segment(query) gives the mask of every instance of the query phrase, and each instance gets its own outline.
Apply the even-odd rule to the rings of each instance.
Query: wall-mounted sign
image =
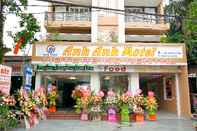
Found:
[[[59,71],[57,70],[62,71],[92,71],[94,70],[94,66],[88,65],[43,65],[39,64],[36,66],[36,70],[39,71],[55,71],[53,70]]]
[[[7,66],[1,65],[0,66],[0,91],[4,94],[9,95],[10,90],[11,80],[12,68]]]
[[[60,43],[53,43],[55,44],[50,43],[49,45],[47,44],[36,44],[35,52],[33,57],[32,59],[32,63],[36,64],[41,63],[48,64],[46,63],[65,64],[82,64],[105,65],[186,65],[186,60],[184,57],[184,46],[182,45],[147,45],[119,45],[121,44],[113,45],[87,45],[81,44],[71,45]],[[55,48],[55,50],[49,51],[49,46]],[[56,55],[51,55],[51,54],[55,54]]]
[[[104,66],[104,72],[127,72],[127,66]]]

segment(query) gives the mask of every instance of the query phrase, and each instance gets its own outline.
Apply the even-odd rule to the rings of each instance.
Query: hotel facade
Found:
[[[42,85],[46,88],[51,81],[55,81],[58,88],[58,92],[61,100],[57,100],[60,108],[66,108],[72,106],[70,94],[76,85],[83,84],[89,84],[92,90],[96,92],[102,89],[105,93],[110,88],[119,93],[129,89],[134,95],[139,88],[146,95],[149,90],[154,91],[159,103],[159,110],[177,114],[178,117],[190,117],[190,105],[188,81],[187,60],[185,46],[183,43],[178,44],[168,43],[160,43],[160,36],[169,30],[169,20],[164,17],[163,0],[143,0],[139,1],[133,0],[70,0],[73,4],[63,5],[59,5],[51,4],[48,11],[45,16],[45,25],[47,32],[47,39],[36,43],[33,48],[32,61],[35,73],[35,89]]]

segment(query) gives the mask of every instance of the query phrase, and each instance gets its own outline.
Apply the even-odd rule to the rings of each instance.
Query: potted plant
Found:
[[[134,114],[135,118],[134,116],[136,122],[143,122],[144,120],[144,112],[143,108],[144,104],[144,98],[142,94],[141,95],[141,90],[140,89],[138,90],[136,95],[134,95],[133,100],[133,110]]]
[[[148,120],[153,121],[155,121],[157,118],[156,114],[158,106],[156,99],[154,96],[154,92],[150,91],[149,90],[148,95],[145,99],[144,101],[145,103],[145,109],[147,110],[148,116]]]

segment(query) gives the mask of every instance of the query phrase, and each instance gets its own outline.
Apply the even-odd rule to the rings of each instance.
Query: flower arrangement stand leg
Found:
[[[30,129],[30,123],[27,117],[25,115],[24,117],[25,125],[26,129]]]
[[[83,109],[82,113],[81,114],[81,118],[79,118],[83,121],[87,121],[88,119],[88,114],[86,109]]]

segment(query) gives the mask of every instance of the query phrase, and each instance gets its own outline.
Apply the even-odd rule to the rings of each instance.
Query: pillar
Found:
[[[91,15],[91,41],[92,43],[96,43],[97,41],[98,35],[97,37],[98,31],[98,13],[97,9],[92,8]],[[97,6],[98,5],[98,1],[96,0],[92,0],[92,6]]]
[[[137,93],[137,91],[139,88],[139,73],[130,73],[128,77],[129,82],[128,89],[128,90],[132,92],[133,95]]]
[[[175,74],[175,79],[176,93],[176,101],[177,111],[177,115],[180,119],[181,114],[180,101],[180,94],[179,81],[178,74]]]
[[[125,43],[125,14],[123,12],[119,12],[118,17],[118,43]],[[118,9],[120,10],[124,10],[124,0],[118,0]]]
[[[183,66],[179,68],[181,69],[181,71],[178,75],[179,83],[180,101],[180,107],[181,113],[180,111],[181,117],[191,118],[191,112],[190,97],[189,90],[188,75],[187,66]]]
[[[100,78],[99,73],[95,72],[93,73],[91,73],[91,78],[90,82],[91,90],[97,92],[100,90]]]
[[[40,72],[36,72],[36,76],[34,77],[36,77],[35,82],[35,90],[39,88],[41,85],[41,73]]]

